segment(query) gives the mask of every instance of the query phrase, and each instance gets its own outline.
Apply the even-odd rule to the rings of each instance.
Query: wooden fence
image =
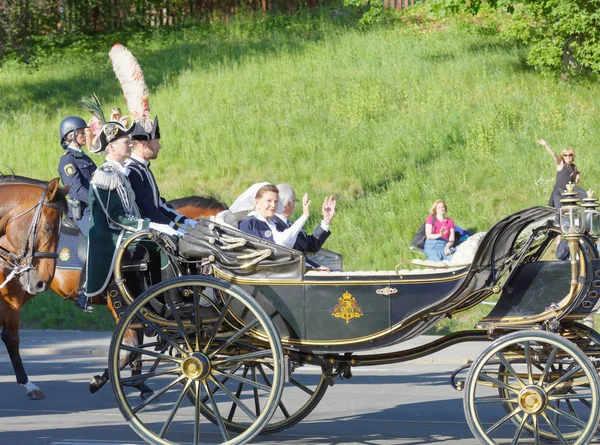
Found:
[[[316,10],[321,7],[332,3],[331,0],[58,0],[54,10],[58,28],[71,31],[82,30],[100,31],[123,28],[130,25],[144,27],[152,27],[182,23],[188,20],[203,21],[224,20],[241,11],[270,12],[280,12],[286,14],[290,14],[302,9]]]
[[[8,23],[13,23],[13,39],[22,36],[52,33],[59,31],[77,34],[83,34],[121,29],[128,27],[143,28],[179,24],[191,21],[198,22],[226,21],[232,16],[240,12],[270,13],[277,12],[285,14],[292,14],[300,10],[315,10],[325,6],[341,4],[341,0],[12,0],[15,2],[0,0],[0,14],[7,17]],[[385,8],[401,9],[413,4],[418,0],[381,0]]]
[[[402,9],[415,4],[417,0],[382,0],[383,2],[384,8],[397,9]]]

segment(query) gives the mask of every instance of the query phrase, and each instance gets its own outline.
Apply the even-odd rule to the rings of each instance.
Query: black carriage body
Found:
[[[215,275],[240,286],[260,302],[274,320],[285,345],[330,349],[338,351],[367,349],[397,342],[408,337],[407,333],[416,334],[404,324],[417,314],[434,307],[454,293],[463,282],[467,274],[466,268],[447,272],[429,273],[401,277],[393,271],[380,273],[375,277],[372,272],[331,272],[309,272],[299,281],[273,281],[241,279],[215,267]]]
[[[345,352],[366,350],[395,344],[423,333],[442,319],[470,308],[494,294],[499,296],[498,304],[477,326],[491,333],[532,328],[543,328],[544,322],[582,319],[600,305],[593,286],[600,287],[600,281],[592,278],[600,266],[594,244],[584,237],[579,244],[578,266],[579,274],[577,288],[570,286],[571,263],[542,259],[557,234],[553,224],[555,210],[547,207],[536,207],[518,212],[501,220],[484,237],[471,265],[453,270],[338,272],[304,271],[304,259],[301,253],[246,234],[229,226],[203,219],[194,231],[180,242],[180,253],[187,258],[209,258],[216,277],[238,285],[260,302],[275,322],[285,346],[307,351]]]
[[[231,227],[202,219],[200,224],[180,241],[179,253],[187,258],[208,258],[212,263],[213,273],[216,277],[239,286],[259,302],[271,317],[278,329],[284,346],[306,351],[344,352],[365,350],[394,344],[421,334],[447,315],[447,311],[457,307],[472,307],[473,286],[466,284],[470,267],[437,270],[341,272],[304,271],[304,259],[301,253],[243,233]],[[486,297],[484,293],[476,292],[476,302]]]

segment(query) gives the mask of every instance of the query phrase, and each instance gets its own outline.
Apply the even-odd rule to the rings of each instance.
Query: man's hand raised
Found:
[[[323,222],[328,225],[330,224],[334,217],[335,213],[336,205],[336,201],[333,195],[325,198],[322,208]]]
[[[309,209],[311,201],[310,199],[309,201],[308,193],[305,193],[303,197],[302,203],[303,211],[303,215],[307,217],[307,219],[310,215],[310,211]]]

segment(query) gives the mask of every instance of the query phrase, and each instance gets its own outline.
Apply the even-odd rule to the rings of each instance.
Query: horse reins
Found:
[[[20,256],[18,256],[4,247],[0,246],[0,264],[11,271],[5,280],[0,286],[1,289],[15,276],[35,268],[32,263],[34,258],[50,258],[54,259],[58,258],[57,252],[35,252],[35,242],[37,238],[39,221],[42,213],[43,207],[49,207],[55,209],[59,209],[58,205],[44,202],[46,195],[47,186],[42,193],[39,201],[33,206],[8,220],[4,227],[35,209],[35,213],[32,219]]]

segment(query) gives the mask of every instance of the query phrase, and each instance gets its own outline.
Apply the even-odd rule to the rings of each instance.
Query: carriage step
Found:
[[[148,271],[148,264],[149,263],[145,262],[127,263],[123,262],[121,267],[123,272],[144,272]]]

